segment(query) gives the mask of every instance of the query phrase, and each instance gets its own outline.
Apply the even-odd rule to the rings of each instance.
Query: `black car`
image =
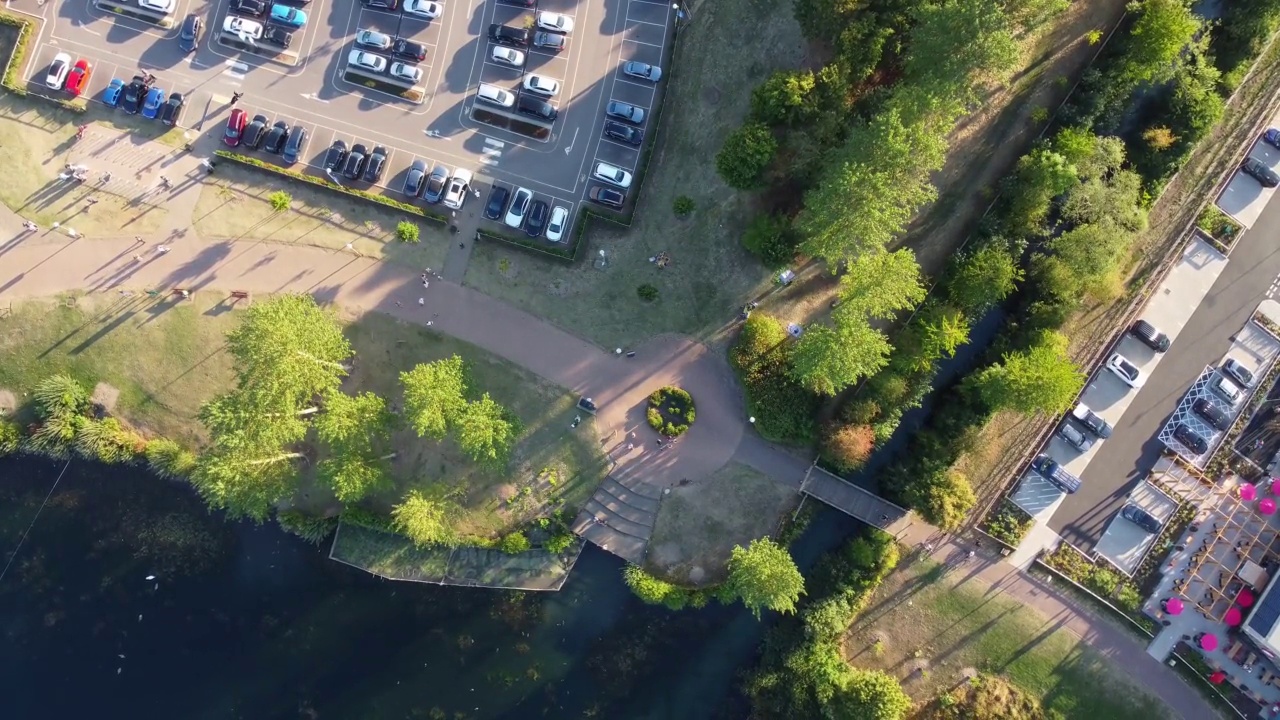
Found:
[[[230,9],[233,12],[253,17],[261,17],[267,12],[268,4],[265,0],[231,0]]]
[[[324,166],[326,170],[335,171],[341,168],[348,154],[348,148],[345,142],[341,140],[335,140],[327,152]]]
[[[1230,418],[1223,410],[1216,405],[1208,397],[1202,397],[1193,402],[1193,411],[1214,428],[1220,431],[1227,431],[1230,425]]]
[[[133,114],[138,113],[146,95],[150,88],[141,76],[135,76],[122,94],[120,101],[120,106],[126,113]]]
[[[534,34],[533,41],[533,45],[540,49],[555,52],[560,52],[565,46],[567,38],[563,35],[539,31]]]
[[[615,121],[607,121],[604,130],[605,135],[611,139],[624,143],[637,146],[641,145],[643,140],[643,131],[638,128]]]
[[[184,96],[180,93],[175,92],[171,94],[161,108],[158,114],[158,118],[162,124],[169,126],[174,126],[180,123],[182,112],[185,106]]]
[[[402,188],[402,193],[411,198],[418,197],[422,192],[426,179],[426,164],[422,159],[418,159],[413,162],[406,175],[406,179]]]
[[[362,144],[355,144],[348,155],[342,170],[343,176],[350,180],[357,180],[361,177],[368,155],[368,148]]]
[[[241,145],[246,146],[250,149],[256,150],[260,147],[268,129],[268,118],[264,115],[259,114],[253,117],[250,123],[245,128]]]
[[[386,147],[376,146],[368,158],[365,173],[365,181],[369,183],[375,183],[379,182],[383,174],[388,156]]]
[[[596,185],[590,188],[588,195],[588,199],[593,202],[617,209],[622,209],[626,199],[625,193],[618,189]]]
[[[510,27],[498,24],[490,24],[488,31],[488,36],[491,41],[499,44],[518,47],[526,47],[529,43],[530,34],[527,29]]]
[[[449,173],[448,168],[441,164],[437,164],[432,170],[427,180],[423,196],[426,201],[430,203],[435,203],[440,202],[443,197],[449,177]]]
[[[539,237],[543,232],[549,219],[550,209],[547,203],[537,199],[530,207],[527,217],[525,227],[526,234],[531,237]]]
[[[301,125],[295,125],[290,131],[282,155],[284,161],[291,164],[296,163],[301,156],[305,151],[308,139],[308,133]]]
[[[203,30],[203,22],[199,15],[191,14],[185,18],[180,31],[179,40],[179,46],[181,50],[188,53],[193,52],[197,49]]]
[[[1170,340],[1167,335],[1157,329],[1150,323],[1144,320],[1138,320],[1129,328],[1129,333],[1156,352],[1162,353],[1167,351],[1170,346]]]
[[[1268,166],[1260,161],[1253,158],[1247,158],[1240,168],[1242,172],[1252,177],[1265,187],[1275,187],[1280,185],[1280,174],[1278,174]]]
[[[312,0],[276,0],[275,4],[279,4],[298,7],[306,7]]]
[[[392,54],[396,57],[420,62],[426,59],[427,53],[426,45],[401,38],[397,38],[394,43],[391,49]]]
[[[510,192],[508,188],[495,184],[492,188],[484,211],[484,217],[490,220],[498,221],[502,219],[510,194]]]
[[[1208,444],[1206,440],[1184,423],[1179,423],[1175,428],[1173,432],[1173,437],[1185,447],[1198,455],[1205,453],[1208,448]]]
[[[535,0],[499,0],[501,3],[514,6],[531,8],[535,6]]]
[[[554,121],[558,114],[556,108],[548,102],[537,96],[523,92],[518,98],[516,108],[517,112],[549,122]]]
[[[264,30],[261,38],[263,42],[269,43],[277,46],[283,49],[289,49],[292,38],[292,33],[282,27],[274,25],[268,25]]]
[[[288,125],[285,121],[281,120],[276,122],[268,132],[264,141],[263,146],[265,151],[272,154],[282,154],[288,139],[289,130]]]
[[[370,9],[392,12],[398,10],[398,0],[362,0],[363,6]]]
[[[1129,504],[1121,510],[1121,516],[1137,525],[1145,531],[1152,534],[1160,532],[1161,527],[1160,522],[1151,514],[1135,505]]]

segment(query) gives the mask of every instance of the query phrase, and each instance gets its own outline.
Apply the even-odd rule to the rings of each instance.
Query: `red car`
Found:
[[[65,90],[73,96],[79,96],[88,89],[88,84],[91,74],[91,65],[84,59],[79,59],[69,74],[65,84]]]
[[[243,133],[247,123],[247,115],[243,109],[233,109],[229,118],[224,135],[224,143],[229,146],[234,147],[238,146],[241,141]]]

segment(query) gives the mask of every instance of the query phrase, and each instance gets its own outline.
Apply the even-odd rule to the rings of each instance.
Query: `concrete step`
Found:
[[[599,491],[590,499],[606,508],[613,514],[631,522],[652,528],[656,519],[656,513],[647,511],[629,504],[603,491]]]
[[[621,532],[647,541],[653,531],[651,526],[631,521],[613,511],[593,498],[586,503],[584,509],[598,518],[612,528]]]
[[[631,489],[610,476],[605,478],[596,493],[597,497],[602,493],[607,493],[630,505],[648,513],[657,514],[661,503],[660,499],[641,494]]]
[[[584,531],[579,533],[582,537],[605,550],[618,556],[634,564],[640,564],[644,561],[647,543],[641,539],[620,533],[606,526],[592,523],[588,520]]]
[[[656,501],[660,501],[662,496],[661,489],[656,487],[651,486],[644,482],[639,478],[634,476],[628,477],[622,477],[608,476],[608,478],[632,493],[645,498]]]

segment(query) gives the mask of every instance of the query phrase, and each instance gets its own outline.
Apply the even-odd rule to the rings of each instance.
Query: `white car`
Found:
[[[256,40],[261,38],[264,29],[262,24],[254,21],[239,17],[229,16],[224,23],[224,32],[228,34],[238,35],[242,40]]]
[[[174,9],[177,0],[139,0],[139,6],[144,9],[154,12],[170,14]]]
[[[504,223],[508,226],[514,228],[520,228],[524,223],[526,215],[533,198],[533,193],[528,189],[521,187],[517,187],[507,212],[504,219]]]
[[[512,107],[516,101],[516,96],[512,93],[506,90],[490,84],[483,83],[478,87],[477,94],[477,98],[486,102],[506,108]]]
[[[416,84],[421,80],[423,73],[422,68],[401,62],[394,62],[390,68],[390,75],[405,82]]]
[[[629,187],[632,181],[632,177],[631,173],[610,164],[601,162],[596,165],[593,172],[593,177],[608,183],[624,189]]]
[[[72,59],[67,53],[58,53],[53,60],[48,71],[45,82],[46,86],[52,89],[58,90],[62,90],[71,67]]]
[[[442,202],[444,206],[453,209],[461,209],[465,201],[472,178],[472,172],[460,168],[455,170],[447,188]]]
[[[1114,353],[1107,361],[1106,368],[1128,386],[1135,389],[1141,388],[1145,381],[1145,377],[1134,363],[1118,353]]]
[[[515,49],[503,46],[494,46],[492,53],[492,60],[496,63],[517,68],[523,67],[526,58],[524,53]]]
[[[381,56],[359,50],[352,50],[349,55],[348,64],[365,71],[379,73],[384,71],[387,66],[387,59]]]
[[[536,14],[536,23],[538,28],[549,31],[567,34],[572,32],[574,28],[574,24],[573,19],[565,15],[552,12],[543,11]]]
[[[354,36],[355,43],[359,46],[376,50],[386,50],[392,46],[393,40],[389,35],[374,30],[366,29],[362,29]]]
[[[560,242],[563,236],[564,230],[568,217],[568,212],[565,207],[557,205],[553,209],[551,213],[549,222],[545,233],[548,240],[555,242]]]
[[[552,97],[557,94],[560,86],[558,81],[536,74],[530,74],[523,80],[523,87],[526,91],[546,97]]]
[[[436,19],[441,15],[443,8],[440,3],[429,0],[408,0],[404,6],[404,12],[408,14],[427,19]]]

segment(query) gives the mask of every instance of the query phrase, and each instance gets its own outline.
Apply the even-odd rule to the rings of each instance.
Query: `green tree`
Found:
[[[912,700],[903,690],[897,679],[881,671],[854,668],[829,701],[827,716],[833,720],[902,720],[912,708]]]
[[[853,315],[882,319],[890,319],[899,311],[912,308],[925,297],[926,291],[921,283],[918,266],[913,251],[902,249],[892,253],[882,252],[864,254],[850,262],[847,271],[840,279],[840,304],[833,314],[839,325],[842,318]]]
[[[367,392],[353,397],[336,391],[325,397],[324,412],[317,417],[314,424],[318,438],[328,445],[330,455],[319,462],[317,469],[320,477],[332,487],[338,500],[344,503],[356,502],[371,492],[390,484],[390,471],[386,464],[395,453],[385,454],[390,437],[392,418],[382,397]]]
[[[1137,4],[1138,18],[1134,23],[1117,71],[1118,80],[1130,87],[1146,82],[1154,82],[1168,78],[1175,68],[1175,62],[1182,51],[1193,39],[1200,28],[1200,20],[1193,14],[1186,0],[1143,0]]]
[[[352,351],[333,313],[319,307],[309,294],[285,294],[254,303],[245,313],[240,324],[227,335],[227,347],[234,358],[239,388],[279,400],[270,404],[300,410],[310,405],[315,398],[338,389],[347,371],[343,364],[351,357]]]
[[[814,74],[809,70],[800,71],[778,70],[771,75],[753,91],[751,99],[753,116],[758,120],[769,125],[784,125],[799,122],[805,119],[814,109],[810,96],[815,86]]]
[[[184,479],[190,476],[197,463],[196,455],[182,448],[177,442],[164,438],[156,438],[147,443],[145,450],[145,457],[152,471],[164,478],[173,479]]]
[[[716,157],[717,170],[723,180],[731,187],[742,190],[749,190],[758,187],[761,183],[762,174],[772,161],[777,151],[778,144],[771,131],[766,124],[755,122],[748,122],[728,136]]]
[[[14,453],[19,449],[22,437],[21,426],[14,422],[4,419],[0,419],[0,456],[5,456]]]
[[[453,421],[466,406],[467,370],[464,361],[458,355],[436,361],[417,365],[410,371],[401,373],[400,377],[404,390],[405,412],[409,423],[420,436],[436,439],[443,439]]]
[[[953,357],[958,347],[968,341],[970,328],[967,317],[958,309],[947,306],[934,304],[918,316],[919,335],[921,344],[920,355],[931,360]]]
[[[525,552],[531,548],[530,543],[526,536],[521,532],[516,531],[504,536],[499,543],[499,549],[504,553],[513,555]]]
[[[941,468],[931,472],[913,473],[912,481],[904,490],[904,499],[908,506],[918,511],[926,521],[944,530],[954,530],[962,524],[968,512],[977,501],[968,479],[961,472],[948,468]]]
[[[437,545],[454,546],[457,542],[455,534],[449,524],[450,508],[444,501],[429,498],[416,489],[409,492],[401,503],[393,507],[391,512],[393,527],[419,546]]]
[[[742,239],[743,246],[757,256],[768,269],[779,269],[792,261],[795,256],[798,239],[791,228],[790,221],[785,215],[763,213],[754,217],[744,232]]]
[[[1069,269],[1075,282],[1075,294],[1088,293],[1103,297],[1107,297],[1108,280],[1120,272],[1134,235],[1109,221],[1097,223],[1081,225],[1061,235],[1049,245],[1049,249],[1059,261]]]
[[[942,0],[941,2],[921,3],[916,12],[916,23],[911,32],[905,69],[907,80],[935,95],[959,98],[967,102],[974,99],[974,93],[982,86],[1004,82],[1016,67],[1020,56],[1002,2],[998,0]]]
[[[259,447],[241,446],[230,448],[216,448],[201,455],[191,477],[192,484],[211,507],[224,510],[233,518],[243,517],[261,522],[269,517],[273,505],[289,495],[296,486],[297,475],[293,460],[302,457],[301,453],[284,451],[278,446],[267,445]]]
[[[494,467],[505,467],[520,431],[518,420],[502,406],[485,393],[478,401],[468,403],[458,414],[454,422],[459,446],[474,461]]]
[[[821,325],[810,325],[791,352],[792,376],[805,387],[816,393],[833,396],[844,388],[877,371],[885,365],[892,348],[884,334],[874,329],[864,320],[855,320],[832,327]]]
[[[1076,169],[1078,178],[1082,181],[1105,176],[1121,168],[1125,161],[1125,147],[1122,139],[1111,136],[1100,137],[1096,135],[1087,127],[1065,127],[1055,136],[1051,144],[1052,149],[1066,158],[1067,163]]]
[[[1044,148],[1038,148],[1020,159],[1016,170],[1005,187],[1006,210],[1003,214],[1005,229],[1017,236],[1043,233],[1043,224],[1053,199],[1078,183],[1076,168],[1067,162],[1063,155]]]
[[[788,552],[769,538],[760,538],[752,541],[748,547],[735,546],[731,554],[727,587],[749,609],[759,618],[761,609],[765,608],[787,614],[795,612],[795,604],[804,592],[804,579]]]
[[[1043,412],[1050,414],[1060,414],[1069,408],[1084,384],[1085,376],[1078,367],[1067,355],[1068,339],[1058,332],[1042,332],[1033,346],[1024,351],[1004,354],[1002,363],[985,368],[975,377],[976,389],[988,406],[997,409],[1009,409],[1024,413]]]
[[[1095,178],[1076,185],[1068,191],[1062,205],[1062,218],[1077,225],[1107,222],[1109,227],[1117,226],[1130,233],[1142,232],[1147,226],[1147,212],[1140,205],[1142,194],[1142,178],[1136,173],[1129,171],[1119,171],[1106,178]]]
[[[1023,279],[1023,273],[1012,254],[1002,243],[992,242],[974,252],[961,255],[953,262],[950,274],[944,285],[946,295],[950,303],[977,317],[1009,296]]]

